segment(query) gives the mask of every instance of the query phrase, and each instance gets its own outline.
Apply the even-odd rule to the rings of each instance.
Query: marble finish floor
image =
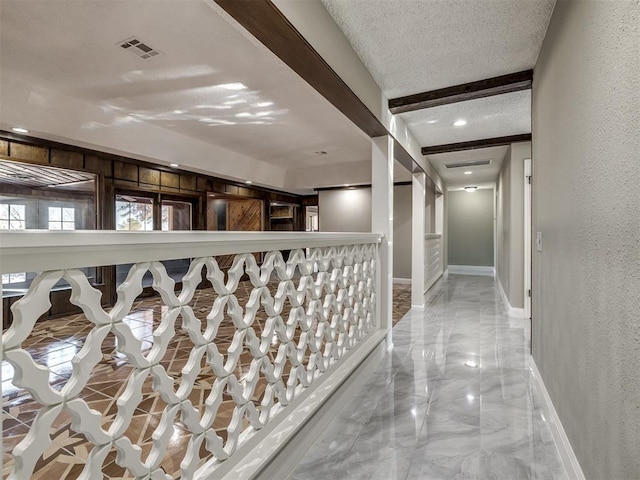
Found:
[[[507,317],[495,280],[489,277],[451,275],[437,284],[429,293],[425,312],[411,312],[393,327],[393,350],[385,355],[357,394],[328,427],[290,476],[288,480],[343,479],[394,480],[417,479],[442,480],[567,480],[567,476],[541,409],[541,401],[534,391],[529,366],[529,321]]]
[[[72,371],[71,359],[81,348],[92,326],[83,314],[75,314],[38,323],[24,346],[36,361],[50,369],[49,382],[53,388],[59,390],[70,378]],[[53,442],[37,463],[33,479],[74,479],[78,477],[93,446],[82,434],[75,433],[71,427],[71,415],[65,411],[55,421],[50,433]],[[132,368],[125,357],[116,351],[116,338],[111,334],[102,344],[103,359],[93,371],[87,386],[80,395],[91,408],[101,413],[106,424],[111,424],[117,412],[116,400],[122,395]],[[6,361],[2,363],[3,437],[3,478],[7,478],[13,470],[14,462],[12,450],[27,434],[41,406],[27,392],[12,385],[13,369]],[[151,448],[153,435],[166,405],[158,393],[154,392],[150,377],[143,388],[145,398],[136,410],[130,426],[125,435],[142,448],[144,459]],[[138,300],[125,320],[143,344],[143,354],[153,347],[153,333],[165,308],[157,296]],[[172,440],[160,466],[175,478],[180,478],[180,464],[192,434],[176,418]],[[180,330],[173,339],[161,363],[170,375],[178,377],[188,358],[193,345],[185,333]],[[208,366],[199,375],[190,398],[195,407],[204,405],[214,379],[213,371]],[[214,289],[203,289],[197,291],[190,304],[197,318],[204,321],[215,298]],[[393,317],[395,322],[401,319],[410,308],[410,285],[399,285],[394,287]],[[214,424],[217,433],[224,439],[235,403],[226,393]],[[114,480],[134,478],[132,474],[117,464],[114,449],[105,460],[103,471],[105,480]],[[225,355],[236,329],[227,317],[218,330],[218,350]],[[241,305],[245,305],[251,292],[251,283],[242,281],[235,293]],[[252,357],[248,352],[243,352],[239,361],[236,374],[241,378],[248,370]],[[257,314],[254,327],[259,336],[268,316],[262,311]],[[259,405],[267,382],[263,380],[256,389],[253,401]],[[279,345],[274,339],[270,354],[272,362]],[[202,448],[203,463],[209,454]],[[277,286],[275,282],[269,287],[274,294]],[[285,306],[284,315],[290,310]]]

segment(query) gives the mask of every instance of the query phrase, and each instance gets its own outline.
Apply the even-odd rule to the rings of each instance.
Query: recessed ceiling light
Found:
[[[465,171],[464,173],[465,175],[469,175],[472,174],[472,171]]]
[[[25,134],[30,132],[27,129],[19,127],[13,127],[12,130],[17,133],[21,133]]]
[[[252,181],[250,180],[246,180],[245,183],[248,184],[252,184]]]
[[[437,123],[437,120],[430,120],[426,123],[431,124],[433,124]]]
[[[250,117],[252,116],[251,113],[246,112],[242,112],[235,115],[235,116],[239,118],[246,117]]]
[[[459,127],[463,126],[467,124],[467,121],[463,119],[458,119],[460,120],[456,120],[453,124],[454,126]]]
[[[264,101],[266,102],[260,102],[254,105],[257,107],[261,107],[259,108],[266,107],[274,105],[274,102],[268,101]]]
[[[175,168],[180,166],[178,165],[180,164],[175,163],[171,163],[170,166]]]
[[[464,188],[465,191],[469,193],[472,193],[476,191],[478,187],[476,186],[468,186]]]
[[[243,90],[248,88],[247,86],[239,82],[233,82],[235,83],[231,83],[218,85],[219,88],[223,88],[229,90]]]
[[[470,403],[471,402],[475,399],[475,396],[472,394],[467,394],[467,399]]]
[[[467,361],[466,363],[465,361],[465,366],[467,366],[473,368],[477,368],[478,366],[478,364],[476,362],[472,361]]]
[[[176,114],[182,114],[187,113],[183,110],[174,110],[173,113]]]
[[[263,116],[267,116],[273,113],[272,111],[263,111],[262,112],[258,112],[257,111],[256,116],[260,117]]]

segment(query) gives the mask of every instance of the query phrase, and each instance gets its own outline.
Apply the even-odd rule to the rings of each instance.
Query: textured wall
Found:
[[[319,192],[319,225],[320,231],[348,231],[371,232],[371,188],[365,188],[361,189],[352,189],[328,190]],[[411,259],[412,189],[411,185],[395,185],[394,190],[394,259],[393,277],[411,279]]]
[[[411,279],[412,225],[412,185],[394,186],[394,223],[393,278]]]
[[[531,142],[526,142],[511,144],[510,153],[510,161],[511,165],[510,172],[511,181],[510,196],[510,219],[511,229],[510,240],[509,289],[507,293],[511,306],[517,308],[524,308],[524,160],[531,158]]]
[[[497,272],[498,276],[512,307],[517,308],[524,308],[524,160],[531,157],[531,142],[522,142],[512,144],[506,153],[498,179],[497,200],[497,229],[498,253]]]
[[[319,212],[319,230],[325,232],[371,232],[371,188],[355,188],[353,189],[323,190],[319,192],[318,198]]]
[[[586,477],[591,480],[638,480],[640,476],[640,165],[638,156],[640,151],[640,2],[621,1],[612,2],[558,1],[535,71],[533,90],[533,162],[534,230],[543,232],[543,252],[534,252],[533,317],[533,355]]]
[[[510,219],[511,175],[511,164],[510,160],[511,152],[510,146],[503,160],[503,165],[499,174],[497,182],[496,209],[496,218],[497,266],[496,273],[501,284],[507,293],[510,287],[510,254],[511,226]]]
[[[465,191],[448,191],[448,265],[487,266],[494,266],[494,240],[493,213],[494,209],[493,190],[486,189],[469,193]]]

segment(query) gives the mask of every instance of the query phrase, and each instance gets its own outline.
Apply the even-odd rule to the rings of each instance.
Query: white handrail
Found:
[[[217,478],[249,479],[308,421],[317,409],[388,334],[380,320],[380,278],[388,273],[379,260],[380,234],[355,233],[259,232],[210,232],[24,231],[0,233],[0,272],[40,271],[23,297],[12,305],[13,323],[3,332],[0,353],[16,372],[11,379],[15,387],[25,389],[42,407],[26,438],[15,447],[12,478],[30,478],[43,452],[51,445],[50,426],[61,408],[69,409],[74,420],[71,431],[83,434],[99,450],[116,449],[118,465],[141,477],[160,470],[177,413],[192,437],[180,467],[184,479]],[[37,320],[51,308],[50,293],[62,276],[72,287],[71,302],[83,310],[86,336],[70,361],[73,370],[59,390],[49,385],[50,369],[30,354],[27,340],[36,330]],[[93,411],[79,395],[98,365],[105,362],[103,347],[108,334],[116,337],[115,350],[132,368],[118,401],[116,418],[108,428],[99,418],[106,413]],[[132,414],[144,398],[143,385],[147,378],[166,404],[154,435],[152,451],[143,457],[124,434],[132,420]],[[135,309],[135,301],[143,289],[142,279],[149,271],[162,311],[153,327],[153,345],[149,350],[126,320]],[[126,280],[119,286],[115,306],[104,309],[100,295],[80,267],[133,263]],[[178,335],[192,344],[187,364],[179,371],[170,371],[164,356]],[[159,260],[193,258],[179,290]],[[212,287],[212,294],[198,304],[207,317],[197,316],[190,306],[204,272]],[[199,373],[206,372],[212,385],[206,401],[192,404],[190,398]],[[233,400],[231,422],[215,424],[224,394]],[[93,477],[104,465],[104,456],[89,455],[82,473]],[[223,274],[217,262],[217,255],[236,255],[231,269]],[[235,296],[244,275],[250,277],[250,297]],[[223,322],[231,345],[223,347],[217,329]],[[258,265],[251,252],[268,252],[263,265]],[[279,250],[297,250],[285,262]],[[250,364],[248,371],[238,374],[241,361]],[[206,440],[208,454],[200,458],[201,447]],[[226,438],[215,429],[225,427]]]
[[[305,232],[236,232],[180,231],[164,232],[75,231],[71,232],[40,230],[0,232],[0,273],[12,273],[22,271],[41,271],[166,260],[290,249],[352,245],[366,243],[380,243],[382,235],[373,233],[327,233]]]

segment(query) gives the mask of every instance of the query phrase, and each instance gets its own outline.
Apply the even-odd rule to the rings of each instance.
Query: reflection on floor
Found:
[[[70,377],[72,371],[71,360],[79,350],[92,327],[83,315],[79,314],[39,323],[24,345],[36,362],[48,366],[51,372],[48,380],[54,389],[60,389]],[[78,477],[93,446],[82,434],[75,433],[71,428],[71,417],[64,409],[54,423],[50,433],[53,443],[40,459],[32,479],[74,479]],[[107,421],[103,427],[108,428],[117,413],[116,400],[121,396],[132,368],[124,357],[115,351],[116,339],[112,334],[103,343],[103,360],[94,370],[87,386],[80,395],[92,409],[102,413]],[[14,459],[10,452],[27,434],[41,406],[24,390],[18,389],[11,383],[14,371],[7,362],[2,363],[3,431],[3,479],[12,471]],[[160,420],[165,404],[158,393],[153,392],[150,376],[143,387],[144,400],[138,407],[126,435],[132,442],[142,447],[142,458],[146,458],[152,446],[152,435]],[[158,324],[163,308],[156,297],[139,300],[126,320],[134,333],[144,343],[145,353],[153,346],[153,330]],[[191,435],[177,418],[171,443],[161,465],[164,470],[179,478],[181,462]],[[181,370],[186,363],[193,344],[185,334],[177,334],[161,363],[170,375],[179,377]],[[213,373],[208,366],[199,376],[190,398],[194,406],[203,405],[213,383]],[[394,321],[399,320],[410,308],[410,286],[400,284],[394,291],[393,313]],[[198,318],[204,320],[209,311],[215,294],[212,289],[198,290],[190,305]],[[219,435],[226,439],[226,428],[230,421],[234,404],[228,395],[220,408],[214,425]],[[115,463],[115,449],[104,462],[104,479],[135,478],[130,473]],[[218,329],[218,350],[225,355],[231,343],[234,327],[229,320]],[[251,285],[247,282],[240,284],[235,294],[241,305],[245,304],[251,292]],[[240,359],[237,372],[239,377],[247,371],[251,358],[248,354]],[[256,318],[255,332],[260,335],[267,316],[258,314]],[[254,402],[259,403],[265,384],[256,388]],[[276,338],[272,344],[272,354],[277,352],[278,342]],[[202,448],[201,458],[205,459],[208,453]],[[270,286],[275,291],[276,283]]]
[[[426,312],[411,312],[393,328],[394,350],[385,356],[355,398],[346,406],[312,447],[288,480],[338,479],[401,480],[416,479],[445,480],[462,479],[466,480],[567,479],[551,436],[551,431],[540,410],[540,399],[534,394],[528,365],[529,337],[528,321],[507,317],[493,277],[451,276],[430,291]]]

